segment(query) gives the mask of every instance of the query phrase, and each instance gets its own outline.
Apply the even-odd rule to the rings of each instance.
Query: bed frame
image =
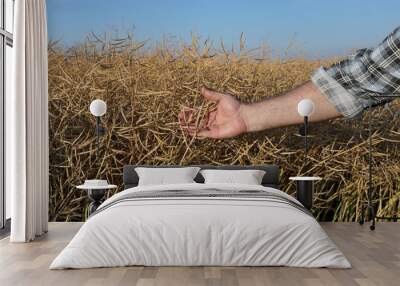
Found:
[[[195,167],[199,167],[202,169],[209,169],[232,170],[245,170],[254,169],[267,171],[262,180],[262,185],[268,187],[279,189],[279,175],[280,171],[278,166],[274,165],[262,165],[248,166],[226,165],[219,166],[205,165],[190,165]],[[123,167],[123,177],[124,189],[135,187],[138,185],[139,178],[135,170],[136,167],[171,168],[178,168],[183,166],[169,165],[154,166],[144,165],[127,165]],[[199,183],[204,183],[204,179],[200,173],[193,179]]]

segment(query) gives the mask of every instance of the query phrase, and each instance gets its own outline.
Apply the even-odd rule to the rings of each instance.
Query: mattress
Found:
[[[263,186],[230,184],[185,184],[135,187],[123,191],[106,200],[81,228],[75,236],[50,265],[50,269],[110,267],[141,265],[148,266],[277,266],[351,268],[350,263],[309,212],[294,198],[279,190]]]

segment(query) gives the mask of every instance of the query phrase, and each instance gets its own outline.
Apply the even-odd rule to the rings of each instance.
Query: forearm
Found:
[[[315,109],[309,120],[312,122],[322,121],[342,116],[336,109],[311,81],[304,84],[280,96],[274,97],[257,103],[249,104],[243,104],[240,108],[240,114],[246,124],[247,132],[252,132],[303,123],[303,118],[297,113],[297,105],[300,100],[305,99],[309,99],[313,101],[315,105]]]

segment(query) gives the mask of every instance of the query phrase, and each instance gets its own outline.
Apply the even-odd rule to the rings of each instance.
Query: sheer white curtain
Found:
[[[15,62],[13,76],[13,93],[6,101],[6,187],[11,188],[11,197],[12,201],[11,212],[11,233],[10,242],[26,242],[31,240],[47,231],[48,223],[48,94],[47,67],[47,36],[46,5],[45,0],[17,0],[15,4],[14,58]]]

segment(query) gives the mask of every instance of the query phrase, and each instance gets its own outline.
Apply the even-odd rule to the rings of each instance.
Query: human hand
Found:
[[[215,139],[228,138],[236,136],[246,132],[247,130],[246,124],[243,118],[243,104],[241,103],[232,96],[228,94],[219,93],[203,87],[201,93],[205,99],[216,103],[215,107],[205,115],[203,119],[196,123],[194,116],[196,109],[187,109],[179,113],[178,117],[181,127],[192,136],[197,136],[203,138],[213,138]]]

